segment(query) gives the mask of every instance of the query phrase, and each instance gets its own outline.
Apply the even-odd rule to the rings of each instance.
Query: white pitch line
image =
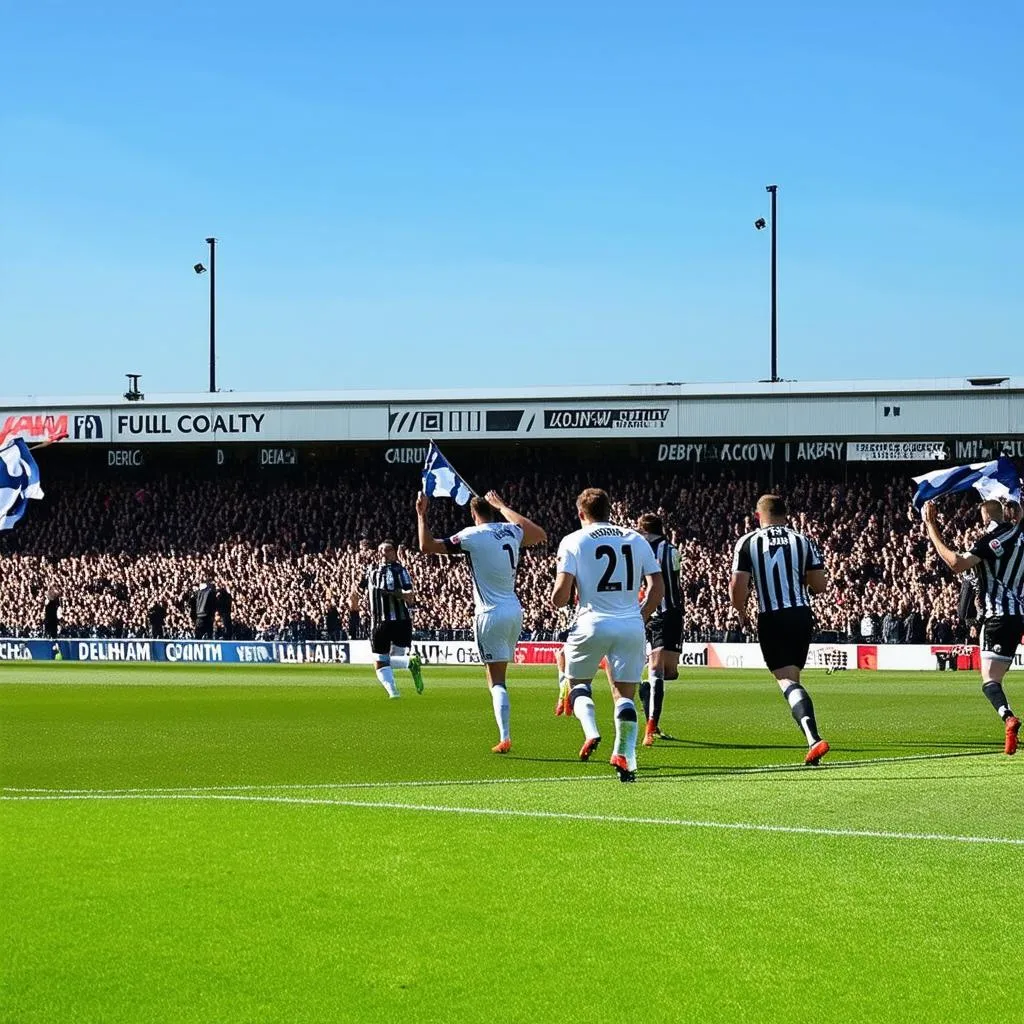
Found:
[[[611,782],[617,777],[609,773],[600,775],[588,774],[546,777],[503,777],[491,779],[446,779],[367,782],[248,784],[215,786],[145,787],[102,789],[86,788],[0,787],[0,793],[74,795],[109,795],[217,793],[302,790],[368,790],[414,788],[486,786],[512,784],[591,782]],[[678,782],[684,780],[764,774],[791,773],[805,774],[809,778],[834,770],[919,761],[944,760],[966,757],[993,756],[998,751],[965,751],[952,753],[909,755],[896,757],[827,762],[811,770],[801,763],[777,764],[747,767],[709,766],[670,768],[662,775],[649,774],[642,769],[640,782]]]
[[[148,801],[161,800],[210,801],[313,806],[325,806],[464,815],[571,821],[604,824],[623,824],[766,833],[822,836],[826,837],[938,842],[985,845],[1024,846],[1024,838],[975,836],[937,833],[892,832],[880,830],[836,829],[741,822],[719,822],[683,819],[590,814],[571,812],[541,811],[500,808],[481,808],[374,801],[357,801],[326,798],[224,794],[72,794],[0,796],[0,801],[102,801],[125,800]]]

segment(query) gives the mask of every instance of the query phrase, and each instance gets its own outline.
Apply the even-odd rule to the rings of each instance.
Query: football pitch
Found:
[[[977,673],[807,673],[805,680],[832,751],[821,768],[802,768],[804,744],[777,689],[766,673],[687,670],[667,690],[662,726],[673,737],[641,751],[638,783],[621,785],[607,763],[612,739],[611,702],[601,676],[593,687],[605,743],[589,764],[579,763],[580,726],[552,714],[557,688],[552,669],[514,668],[510,674],[513,750],[504,757],[489,752],[497,736],[481,669],[426,668],[422,697],[402,672],[403,699],[389,702],[368,668],[28,665],[0,667],[0,1022],[33,1022],[632,1022],[973,1021],[1015,1019],[1024,847],[1024,758],[1003,755],[1001,725],[981,692]],[[1024,706],[1024,690],[1011,676],[1006,690]]]

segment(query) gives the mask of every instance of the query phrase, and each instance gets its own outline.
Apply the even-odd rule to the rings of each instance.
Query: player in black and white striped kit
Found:
[[[805,764],[817,765],[830,748],[818,732],[812,700],[801,684],[800,674],[806,663],[813,627],[809,593],[820,594],[827,588],[823,557],[812,541],[787,525],[787,511],[784,499],[769,493],[758,500],[756,508],[759,528],[741,537],[735,548],[729,591],[731,602],[744,629],[750,623],[747,609],[752,582],[756,593],[759,609],[757,624],[759,644],[767,666],[777,681],[808,744]]]
[[[678,664],[682,646],[683,614],[683,596],[680,578],[681,558],[678,549],[666,539],[661,518],[655,513],[646,513],[639,518],[636,529],[650,543],[661,569],[665,592],[661,603],[651,616],[646,627],[649,648],[648,663],[648,681],[641,684],[640,693],[646,719],[645,733],[642,741],[644,746],[652,746],[656,735],[662,735],[659,726],[663,706],[665,681],[678,679]]]
[[[932,502],[925,503],[922,512],[928,536],[940,558],[957,574],[975,569],[978,598],[983,605],[983,623],[979,638],[983,692],[1003,721],[1005,732],[1005,754],[1016,753],[1021,723],[1010,707],[1001,682],[1011,665],[1024,632],[1024,530],[1020,521],[1009,521],[1001,502],[987,499],[981,505],[981,519],[985,530],[965,553],[956,553],[945,542],[939,527],[937,510]]]
[[[423,693],[423,684],[420,659],[414,654],[408,653],[412,640],[412,623],[409,605],[413,595],[413,584],[407,569],[397,561],[397,551],[394,541],[386,540],[378,546],[383,563],[368,570],[359,585],[361,590],[368,592],[371,624],[371,649],[375,656],[375,674],[391,699],[398,698],[400,694],[394,678],[394,668],[407,668],[411,673],[417,693]]]

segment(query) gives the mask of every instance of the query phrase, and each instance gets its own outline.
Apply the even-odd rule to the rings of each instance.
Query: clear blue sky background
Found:
[[[769,235],[751,224],[769,211],[765,183],[779,182],[780,372],[801,379],[1023,372],[1024,5],[1003,0],[974,8],[961,2],[832,5],[554,2],[206,2],[84,3],[3,4],[0,56],[0,325],[8,357],[3,394],[120,392],[125,371],[143,372],[146,392],[206,389],[207,283],[190,268],[208,256],[204,236],[218,236],[218,384],[237,390],[623,383],[657,380],[748,380],[768,376]]]

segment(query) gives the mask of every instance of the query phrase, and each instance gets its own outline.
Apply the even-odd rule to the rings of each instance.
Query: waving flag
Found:
[[[41,499],[43,495],[38,468],[24,440],[19,437],[10,444],[0,449],[0,530],[9,530],[23,517],[29,499]]]
[[[439,450],[435,443],[431,441],[422,472],[422,491],[429,497],[450,497],[459,505],[465,505],[475,493],[465,482]]]
[[[918,485],[913,502],[916,509],[921,510],[925,502],[946,494],[967,490],[974,487],[984,499],[1010,499],[1019,501],[1021,496],[1021,483],[1016,467],[1010,459],[1002,456],[995,460],[934,471],[912,478]]]

